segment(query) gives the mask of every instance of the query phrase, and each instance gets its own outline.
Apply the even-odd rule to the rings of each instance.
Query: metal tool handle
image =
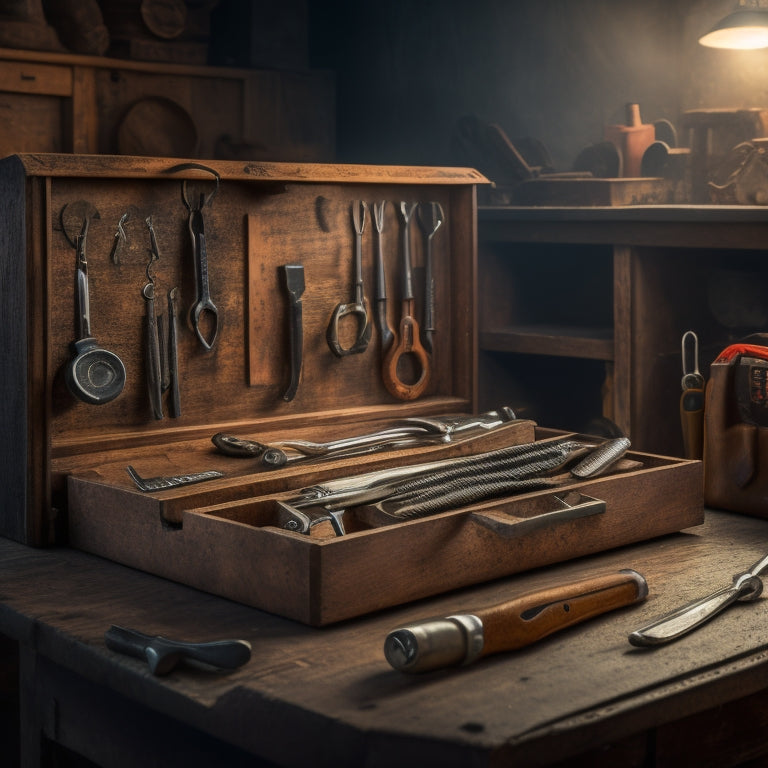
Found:
[[[90,302],[86,250],[86,241],[88,226],[89,226],[87,217],[83,222],[82,230],[75,238],[76,263],[75,278],[75,288],[78,336],[78,340],[91,337],[90,318]]]
[[[354,301],[337,305],[332,314],[326,333],[326,339],[330,349],[338,357],[343,357],[364,352],[367,348],[372,335],[372,328],[364,295],[362,264],[362,237],[364,232],[367,204],[363,201],[352,202],[351,209],[353,227],[355,235],[354,280]],[[343,347],[339,339],[339,328],[342,318],[353,316],[357,324],[355,340],[349,347]]]
[[[300,265],[283,265],[281,269],[283,280],[289,299],[289,342],[290,364],[290,380],[289,385],[282,398],[286,401],[293,400],[297,392],[301,376],[303,361],[303,311],[301,298],[305,289],[304,267]]]
[[[170,403],[170,415],[174,418],[179,418],[181,414],[180,387],[178,357],[178,331],[177,306],[178,288],[174,287],[167,294],[168,314],[168,345],[169,349],[168,362],[171,388]]]
[[[151,409],[155,419],[159,420],[163,418],[162,389],[162,376],[160,350],[158,323],[155,311],[154,285],[150,282],[145,285],[142,291],[146,306],[145,319],[145,346],[147,385]]]
[[[190,322],[200,342],[206,350],[211,350],[216,342],[219,329],[218,309],[212,300],[210,294],[207,250],[202,211],[194,209],[190,211],[189,228],[192,237],[197,298],[190,310]],[[203,330],[203,322],[208,326],[208,337]]]
[[[235,669],[246,663],[251,657],[251,647],[248,642],[241,640],[226,640],[196,643],[172,640],[159,636],[152,636],[133,630],[114,625],[105,633],[105,643],[110,650],[144,660],[148,663],[151,672],[156,675],[168,674],[182,659],[196,661],[219,669]]]
[[[381,339],[381,345],[382,351],[386,351],[392,343],[394,336],[393,332],[389,325],[387,315],[387,295],[382,236],[384,223],[384,214],[386,206],[386,201],[381,201],[373,204],[373,217],[377,234],[375,255],[376,277],[376,292],[375,296],[376,306],[376,318],[377,326]]]
[[[402,308],[398,337],[391,345],[384,358],[382,370],[382,378],[386,388],[394,396],[403,400],[413,400],[422,395],[428,386],[431,378],[431,368],[429,356],[420,341],[418,324],[414,317],[414,298],[410,252],[410,223],[417,205],[400,202],[400,212],[403,220],[402,233]],[[410,358],[415,365],[416,373],[414,380],[409,382],[404,379],[401,371],[403,358]]]

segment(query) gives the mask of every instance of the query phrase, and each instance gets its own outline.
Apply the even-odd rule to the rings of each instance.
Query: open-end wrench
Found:
[[[431,371],[429,355],[422,345],[419,336],[419,327],[414,315],[414,296],[410,250],[410,225],[417,203],[400,202],[400,212],[403,220],[402,233],[402,307],[398,338],[391,345],[384,359],[382,374],[384,385],[392,395],[403,400],[412,400],[418,398],[426,389],[430,381]],[[404,381],[399,366],[404,357],[410,357],[415,361],[417,376],[413,382]]]
[[[373,203],[373,217],[375,228],[377,234],[375,256],[376,280],[376,292],[375,296],[376,308],[375,316],[377,327],[381,340],[381,346],[382,352],[386,352],[393,340],[394,336],[387,319],[387,295],[382,240],[382,236],[384,225],[384,216],[386,205],[386,200]]]
[[[437,201],[419,205],[417,216],[419,225],[424,235],[425,247],[425,292],[424,325],[422,329],[422,344],[431,355],[433,351],[433,335],[435,331],[435,286],[433,266],[432,239],[444,221],[444,215],[442,207]]]
[[[192,238],[195,273],[197,299],[190,309],[190,322],[200,342],[206,350],[212,350],[218,335],[218,310],[210,295],[205,229],[202,208],[204,199],[201,194],[199,206],[190,208],[189,223],[189,230]]]
[[[372,333],[364,292],[362,265],[362,239],[365,226],[367,204],[363,201],[354,201],[351,206],[351,213],[355,236],[355,279],[354,300],[350,303],[339,303],[334,310],[326,334],[327,342],[331,350],[336,356],[341,357],[364,352],[369,344]],[[357,331],[355,341],[351,346],[343,348],[339,340],[339,323],[346,316],[355,316],[357,323]]]

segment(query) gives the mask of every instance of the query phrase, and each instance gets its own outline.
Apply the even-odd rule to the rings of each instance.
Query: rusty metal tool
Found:
[[[144,492],[150,492],[168,489],[198,483],[222,477],[225,474],[217,470],[208,470],[197,472],[171,476],[158,476],[150,478],[145,478],[139,475],[133,466],[128,465],[125,469],[139,489]]]
[[[73,355],[65,370],[65,382],[72,395],[84,402],[91,404],[104,404],[116,398],[123,390],[126,379],[126,368],[118,355],[99,346],[95,338],[91,335],[90,320],[90,300],[86,251],[86,241],[90,221],[86,215],[82,221],[80,232],[74,239],[76,257],[75,284],[76,310],[79,335],[72,345]]]
[[[169,379],[171,395],[169,408],[171,417],[178,419],[181,415],[180,384],[178,357],[178,288],[174,287],[167,293],[168,317],[168,359]]]
[[[129,213],[125,212],[121,217],[118,222],[112,245],[110,252],[110,259],[114,265],[118,265],[120,262],[120,249],[123,243],[127,242],[127,237],[124,226],[129,218]]]
[[[387,298],[386,279],[383,250],[383,241],[384,218],[387,200],[373,203],[373,217],[375,228],[377,234],[375,254],[376,288],[375,300],[376,304],[375,318],[381,341],[382,352],[386,352],[392,343],[394,336],[393,332],[389,325],[387,315]]]
[[[289,329],[290,367],[290,384],[282,396],[285,401],[292,401],[296,394],[301,377],[303,361],[303,311],[301,298],[305,289],[304,266],[288,264],[280,268],[283,284],[287,292],[289,301]]]
[[[443,223],[445,216],[441,205],[437,201],[418,205],[417,216],[418,222],[424,236],[425,250],[425,293],[424,324],[422,329],[422,344],[430,355],[433,351],[433,336],[435,332],[435,292],[436,294],[433,266],[433,254],[432,241],[436,233]]]
[[[760,576],[768,567],[768,555],[765,555],[748,569],[733,576],[731,584],[704,597],[688,603],[674,610],[633,632],[628,637],[630,644],[641,647],[655,646],[675,640],[690,632],[710,620],[737,601],[747,602],[756,600],[762,594],[763,584]]]
[[[410,225],[417,203],[400,202],[400,211],[402,222],[402,305],[398,336],[391,345],[384,359],[382,375],[385,386],[392,395],[403,400],[412,400],[418,398],[426,389],[430,381],[431,371],[429,356],[421,343],[418,324],[414,316],[414,295],[410,249]],[[413,381],[406,381],[402,374],[401,364],[406,357],[413,360],[415,370]]]
[[[410,624],[391,631],[384,641],[384,656],[394,669],[410,673],[423,672],[472,663],[488,655],[523,648],[554,633],[610,611],[640,602],[649,595],[646,579],[635,570],[625,569],[523,594],[506,602],[475,611]]]
[[[243,665],[251,658],[251,645],[245,640],[223,640],[204,642],[190,642],[174,640],[159,636],[152,636],[113,624],[105,634],[105,644],[110,650],[146,661],[152,674],[159,676],[168,674],[181,662],[190,662],[196,666],[202,665],[206,668],[233,670]]]
[[[163,384],[163,367],[159,331],[159,325],[155,307],[155,277],[152,269],[153,265],[160,257],[159,250],[151,218],[147,216],[146,223],[150,237],[149,260],[145,269],[147,281],[142,290],[142,295],[145,301],[145,361],[149,401],[154,418],[159,420],[164,417],[162,400]]]
[[[195,202],[189,198],[186,181],[182,185],[182,198],[189,212],[188,227],[191,237],[195,270],[196,302],[190,307],[189,318],[190,324],[202,346],[207,350],[211,350],[216,342],[219,330],[219,312],[210,295],[207,246],[203,210],[211,201],[218,190],[218,176],[216,176],[216,186],[213,192],[207,194],[200,192]]]
[[[155,419],[159,420],[164,417],[162,399],[162,367],[160,351],[158,324],[155,307],[155,286],[153,282],[147,282],[141,292],[145,301],[145,359],[148,393],[152,413]]]
[[[367,349],[372,333],[364,292],[362,264],[362,241],[366,220],[367,204],[359,199],[351,204],[351,215],[355,237],[355,248],[354,269],[355,273],[354,290],[354,298],[352,302],[338,304],[333,311],[326,333],[327,342],[332,352],[338,357],[361,353]],[[357,323],[356,337],[352,345],[346,348],[342,346],[339,337],[339,325],[344,317],[354,317]]]

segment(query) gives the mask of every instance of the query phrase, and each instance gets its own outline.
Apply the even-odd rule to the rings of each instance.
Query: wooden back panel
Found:
[[[198,439],[207,442],[215,431],[251,428],[294,430],[308,424],[340,427],[387,416],[474,410],[476,395],[476,215],[474,185],[485,180],[471,169],[455,169],[208,162],[204,164],[161,158],[54,155],[23,155],[0,162],[0,179],[7,202],[3,205],[0,263],[9,276],[0,332],[10,355],[1,373],[3,424],[9,424],[11,443],[24,449],[5,452],[2,534],[35,544],[50,540],[51,509],[66,502],[51,496],[51,473],[66,474],[68,465],[101,464],[108,450],[155,446],[160,456],[170,443]],[[437,282],[437,327],[431,386],[417,402],[402,402],[391,396],[382,384],[380,340],[375,332],[365,353],[337,359],[326,344],[325,330],[336,303],[352,301],[354,238],[348,209],[355,199],[389,201],[384,233],[390,324],[396,327],[400,309],[401,236],[395,203],[440,201],[446,222],[433,240]],[[77,401],[66,388],[63,376],[77,334],[74,285],[75,250],[71,242],[73,215],[87,207],[93,212],[87,238],[91,331],[98,343],[121,357],[128,375],[123,393],[111,402],[96,406]],[[147,219],[151,220],[161,256],[150,268],[155,280],[156,309],[167,324],[166,292],[179,289],[181,417],[154,419],[148,400],[144,349],[145,299],[150,241]],[[211,351],[205,350],[185,321],[195,297],[194,266],[182,183],[191,198],[214,191],[218,174],[218,191],[204,210],[211,294],[219,314],[219,338]],[[288,263],[304,265],[307,285],[304,297],[304,369],[298,393],[290,403],[282,399],[288,376],[288,306],[277,268]],[[373,223],[369,215],[362,241],[365,292],[373,318]],[[424,246],[416,220],[410,235],[417,288],[422,285]],[[119,220],[126,213],[126,240],[119,245],[117,264],[110,256]],[[21,476],[28,478],[25,500],[17,495]],[[422,318],[423,292],[417,290],[417,318]]]

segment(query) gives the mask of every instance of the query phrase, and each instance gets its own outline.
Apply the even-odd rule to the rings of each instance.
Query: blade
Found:
[[[705,597],[689,603],[663,616],[659,619],[629,634],[629,641],[633,646],[644,647],[659,645],[677,639],[705,623],[741,598],[761,593],[763,583],[758,577],[748,573],[738,579],[731,585]]]

